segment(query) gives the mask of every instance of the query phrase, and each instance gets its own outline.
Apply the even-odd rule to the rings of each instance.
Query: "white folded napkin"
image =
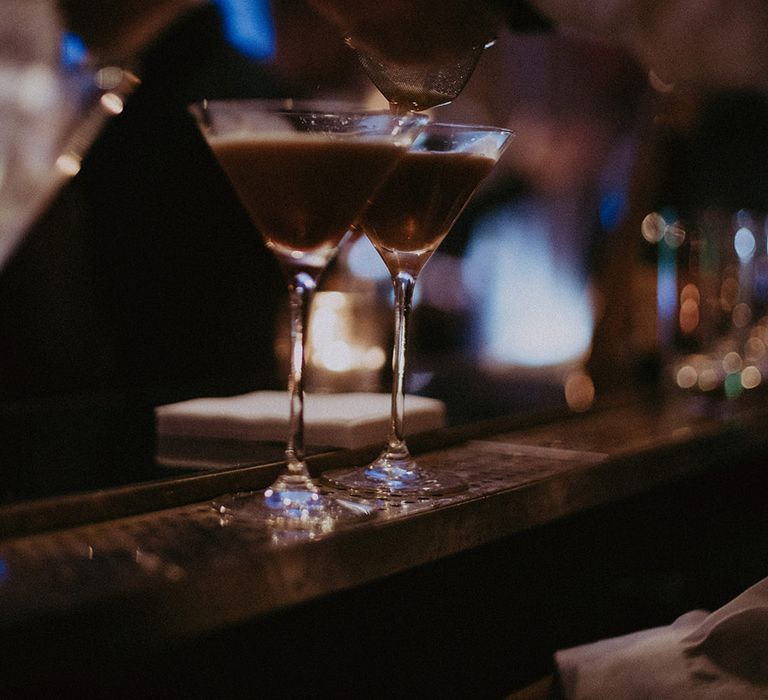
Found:
[[[564,697],[568,700],[636,700],[652,698],[663,700],[691,699],[702,700],[765,700],[768,696],[768,577],[713,613],[694,611],[681,616],[672,625],[643,631],[557,652],[555,658]]]
[[[158,461],[164,464],[177,464],[183,466],[226,466],[218,462],[233,462],[232,458],[221,460],[222,447],[259,442],[285,442],[288,432],[289,398],[285,391],[259,391],[236,396],[219,398],[200,398],[158,407],[155,411],[158,439]],[[391,399],[389,394],[355,392],[339,394],[305,394],[304,421],[304,442],[310,446],[353,449],[385,442],[389,426]],[[411,434],[444,427],[446,413],[444,404],[438,400],[409,394],[405,399],[405,431]],[[190,456],[190,445],[195,447],[196,456]]]

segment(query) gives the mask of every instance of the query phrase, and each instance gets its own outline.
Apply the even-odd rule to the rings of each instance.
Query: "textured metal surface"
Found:
[[[10,540],[0,544],[0,615],[5,622],[23,619],[26,614],[76,607],[154,588],[158,585],[183,585],[189,578],[219,568],[237,565],[238,560],[256,556],[259,551],[282,549],[301,545],[295,536],[277,536],[261,523],[224,522],[209,504],[205,503],[110,522]],[[494,442],[474,441],[457,448],[431,453],[420,460],[425,467],[436,470],[449,469],[468,481],[467,491],[448,497],[431,499],[419,498],[355,499],[373,513],[370,520],[346,528],[366,528],[458,505],[549,477],[563,470],[601,461],[605,456],[599,454]],[[346,496],[342,492],[326,487],[325,492]],[[332,539],[336,532],[324,536]]]
[[[467,479],[467,491],[437,499],[397,498],[360,501],[371,513],[371,518],[310,540],[279,535],[258,524],[223,522],[207,501],[78,527],[0,540],[0,626],[8,640],[28,639],[30,649],[42,641],[57,648],[75,648],[86,639],[92,651],[144,648],[255,619],[293,605],[359,586],[588,509],[604,505],[764,448],[763,413],[753,412],[725,421],[718,415],[687,414],[673,406],[663,410],[652,404],[579,417],[427,451],[417,458],[427,469],[448,470]],[[49,632],[51,620],[61,622],[54,637]]]
[[[243,546],[273,547],[291,545],[290,541],[275,540],[261,523],[223,522],[209,504],[205,503],[120,520],[15,539],[0,544],[0,554],[4,563],[0,599],[5,599],[14,585],[35,569],[45,570],[50,583],[56,582],[86,584],[91,573],[101,570],[111,573],[115,568],[121,568],[120,581],[135,577],[137,582],[145,578],[160,575],[173,579],[179,578],[188,564],[185,560],[193,552],[195,558],[228,551],[240,551]],[[467,491],[439,498],[393,497],[374,499],[354,498],[326,485],[321,491],[357,501],[372,510],[374,520],[389,521],[438,508],[459,504],[548,477],[568,467],[599,462],[605,458],[603,454],[488,441],[471,441],[463,446],[422,456],[419,461],[423,466],[437,471],[449,470],[467,481]]]

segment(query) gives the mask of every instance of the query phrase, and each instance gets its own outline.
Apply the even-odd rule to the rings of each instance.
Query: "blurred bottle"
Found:
[[[645,215],[640,226],[648,261],[654,262],[656,337],[663,382],[692,394],[722,396],[733,399],[764,384],[768,375],[768,258],[766,215],[768,208],[768,130],[765,125],[768,112],[768,102],[762,93],[730,90],[694,102],[685,117],[674,122],[657,120],[663,155],[659,162],[653,211]]]

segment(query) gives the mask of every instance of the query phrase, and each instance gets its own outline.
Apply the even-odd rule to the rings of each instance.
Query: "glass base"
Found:
[[[342,488],[352,495],[364,497],[411,496],[426,498],[440,497],[458,493],[467,489],[467,482],[456,475],[446,472],[434,472],[423,469],[410,457],[395,459],[385,454],[366,467],[334,472],[324,476],[324,481],[335,487]]]
[[[372,515],[373,509],[364,504],[322,493],[311,480],[302,476],[284,475],[265,491],[244,492],[227,495],[215,499],[212,504],[216,511],[226,520],[263,524],[274,532],[290,532],[311,537],[328,533],[341,524],[354,522]]]

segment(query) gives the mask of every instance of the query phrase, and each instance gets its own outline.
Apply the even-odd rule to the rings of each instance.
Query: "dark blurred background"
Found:
[[[154,406],[195,397],[284,388],[284,281],[197,132],[185,106],[206,97],[329,97],[385,106],[336,31],[300,1],[278,0],[242,21],[236,13],[248,4],[222,1],[185,12],[131,57],[130,68],[142,81],[87,152],[80,168],[34,225],[0,274],[0,501],[5,502],[124,484],[169,475],[155,464]],[[765,261],[766,125],[766,96],[744,91],[702,97],[665,91],[620,50],[589,39],[552,32],[522,36],[511,32],[486,51],[468,87],[453,104],[433,110],[435,118],[508,126],[517,133],[514,143],[424,271],[418,285],[409,352],[409,390],[443,399],[451,424],[538,410],[585,410],[600,396],[637,387],[670,383],[668,361],[683,346],[703,352],[730,329],[705,338],[677,326],[681,289],[697,275],[705,222],[719,211],[717,237],[731,246],[718,252],[717,276],[722,286],[736,231],[749,228],[755,241],[750,262],[751,297],[732,300],[724,315],[746,302],[753,317],[739,329],[741,368],[762,366],[746,354],[747,340],[758,336]],[[347,293],[363,311],[366,323],[345,322],[344,339],[368,357],[366,367],[327,368],[316,348],[311,357],[310,386],[316,390],[387,389],[391,292],[385,268],[362,239],[329,270],[323,291]],[[665,222],[656,238],[643,237],[643,219],[657,211]],[[673,286],[671,302],[664,295],[665,281]],[[76,18],[77,1],[63,3]],[[695,383],[673,389],[707,388]]]

